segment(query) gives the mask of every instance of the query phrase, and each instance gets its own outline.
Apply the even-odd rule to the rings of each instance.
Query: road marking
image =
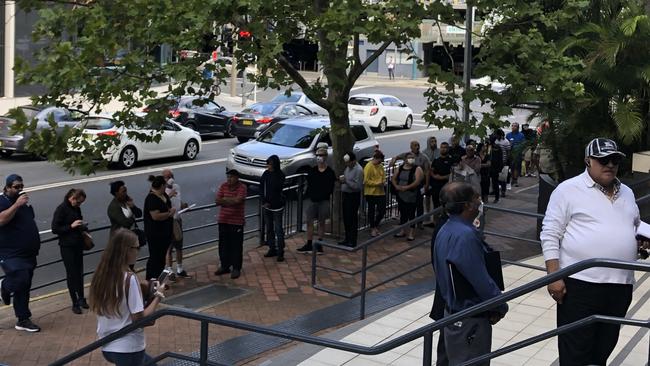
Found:
[[[116,179],[128,176],[135,176],[145,174],[149,174],[152,172],[159,172],[166,167],[149,167],[143,169],[126,172],[93,177],[84,178],[70,181],[66,181],[41,185],[30,187],[25,191],[31,192],[74,185]],[[170,165],[165,168],[176,169],[199,166],[225,162],[228,158],[215,159],[175,164]]]
[[[366,86],[361,86],[352,88],[350,91],[354,91],[362,89],[367,88],[373,87],[373,85],[364,85]]]
[[[539,186],[539,184],[535,184],[531,186],[526,188],[521,189],[516,191],[515,193],[521,193],[528,190],[535,188]]]
[[[204,141],[203,140],[202,145],[205,145],[216,144],[223,141],[224,140],[213,140],[209,141],[206,141],[208,142]]]
[[[424,133],[430,132],[433,130],[438,131],[442,131],[438,129],[422,129],[420,130],[404,132],[381,136],[376,136],[375,134],[375,138],[378,140],[409,135]],[[448,130],[450,129],[446,129],[444,130]]]

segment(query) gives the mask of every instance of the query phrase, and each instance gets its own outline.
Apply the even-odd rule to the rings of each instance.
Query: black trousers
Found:
[[[241,270],[243,259],[243,225],[235,225],[218,223],[219,235],[219,255],[221,268],[226,269],[230,269],[231,266],[234,269]]]
[[[625,316],[632,299],[633,285],[592,283],[570,278],[565,279],[566,293],[562,304],[557,306],[557,323],[558,327],[584,318],[593,315],[604,315],[620,317]],[[620,326],[611,324],[596,323],[562,335],[558,336],[560,366],[606,365],[607,359],[614,349],[619,337]]]
[[[435,183],[431,184],[430,193],[432,200],[434,209],[441,206],[439,195],[441,190],[444,187],[445,183],[437,182],[433,182]]]
[[[420,189],[419,188],[417,193],[416,200],[416,216],[420,216],[424,214],[424,197]]]
[[[29,307],[30,290],[35,267],[36,267],[36,258],[5,258],[0,265],[5,273],[5,277],[2,282],[2,288],[7,291],[13,294],[13,306],[16,318],[20,321],[28,319],[32,316]]]
[[[171,236],[168,238],[156,238],[148,237],[147,239],[149,250],[149,257],[146,264],[146,279],[157,279],[165,268],[167,252],[171,244]]]
[[[368,221],[371,228],[377,228],[381,222],[384,217],[386,209],[386,199],[385,195],[377,196],[379,195],[367,195],[365,196],[368,206],[367,214],[368,216]]]
[[[345,232],[345,241],[349,244],[357,245],[358,221],[358,212],[361,200],[361,196],[360,192],[342,192],[342,202],[343,220]]]
[[[400,215],[400,225],[404,224],[409,221],[415,219],[416,206],[416,202],[409,203],[399,200],[398,203],[398,208]],[[415,227],[412,224],[411,227]]]
[[[78,305],[79,300],[84,298],[84,288],[83,275],[84,271],[83,258],[83,248],[80,246],[60,246],[61,255],[66,271],[66,279],[67,285],[73,306]]]

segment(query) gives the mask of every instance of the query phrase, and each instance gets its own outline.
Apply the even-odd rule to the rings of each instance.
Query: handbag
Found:
[[[509,166],[505,165],[507,166],[504,166],[498,176],[498,181],[501,182],[507,182],[508,175],[509,171]]]
[[[139,247],[142,247],[147,245],[147,241],[145,232],[138,227],[137,224],[138,223],[133,224],[135,225],[133,229],[132,230],[136,235],[138,238]]]
[[[94,248],[94,244],[93,239],[90,233],[84,230],[81,234],[83,239],[83,249],[84,251],[88,251]]]

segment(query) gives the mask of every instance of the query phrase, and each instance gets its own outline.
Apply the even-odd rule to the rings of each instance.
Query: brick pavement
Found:
[[[217,268],[216,250],[210,250],[187,259],[184,264],[192,278],[178,280],[172,287],[169,296],[215,283],[249,290],[246,295],[201,309],[203,313],[266,325],[277,323],[346,300],[312,289],[310,285],[311,256],[296,253],[296,249],[304,243],[303,235],[299,234],[287,239],[286,263],[278,263],[273,259],[263,258],[266,248],[252,248],[245,253],[244,265],[241,278],[233,280],[226,276],[215,277],[213,273]],[[32,303],[33,320],[44,329],[41,333],[31,334],[15,331],[13,327],[15,321],[11,307],[0,307],[0,362],[12,365],[44,365],[96,340],[96,317],[87,311],[82,315],[75,315],[70,310],[68,294],[58,294]],[[185,353],[196,351],[199,347],[199,324],[185,319],[165,318],[159,320],[155,326],[146,328],[147,352],[154,355],[170,350]],[[424,245],[369,271],[367,280],[370,285],[429,259],[430,246]],[[326,254],[319,257],[319,263],[331,266],[353,269],[360,265],[360,252],[355,254],[327,250]],[[321,284],[344,291],[357,291],[361,276],[352,279],[338,273],[320,271],[318,277]],[[369,264],[414,243],[390,238],[378,243],[369,250]],[[506,227],[530,233],[530,223],[492,212],[488,222],[495,227]],[[377,289],[376,291],[430,279],[433,273],[428,266]],[[210,345],[246,333],[228,328],[210,326]],[[519,208],[530,205],[534,194],[511,194],[499,204],[505,207]],[[96,351],[74,363],[80,365],[105,365],[100,352]],[[506,241],[497,241],[506,251],[533,250],[528,243],[524,246]],[[417,239],[430,239],[431,229],[417,230]],[[393,220],[383,225],[385,230],[397,222]],[[368,234],[363,231],[360,241]],[[530,210],[535,208],[523,207]]]

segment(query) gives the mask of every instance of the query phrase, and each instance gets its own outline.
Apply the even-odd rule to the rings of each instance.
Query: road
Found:
[[[106,209],[112,197],[109,193],[109,182],[120,179],[125,182],[130,194],[140,208],[149,189],[148,176],[152,174],[159,174],[164,167],[173,169],[177,183],[181,184],[183,201],[200,205],[213,204],[216,189],[225,179],[225,162],[230,149],[238,144],[235,138],[211,138],[204,139],[202,151],[195,161],[184,161],[177,159],[164,159],[140,163],[133,170],[100,170],[93,176],[72,176],[54,163],[43,161],[36,161],[25,155],[15,155],[10,158],[0,160],[0,176],[3,182],[8,174],[15,173],[22,176],[32,204],[35,210],[39,230],[44,231],[42,238],[47,238],[53,212],[62,201],[65,194],[70,188],[83,188],[87,195],[87,200],[81,207],[84,218],[91,228],[108,224]],[[393,129],[376,136],[380,143],[380,147],[388,157],[407,150],[411,140],[419,140],[423,149],[426,139],[433,134],[440,141],[447,141],[451,135],[451,130],[438,130],[425,124],[421,117],[426,101],[422,94],[425,88],[407,88],[363,86],[355,89],[352,93],[383,93],[396,95],[414,109],[415,119],[412,130]],[[212,209],[185,215],[184,222],[185,228],[215,222],[216,210]],[[64,276],[63,266],[60,264],[37,272],[33,283],[38,284]],[[38,260],[42,263],[60,258],[58,246],[54,241],[43,244]],[[186,236],[186,242],[198,242],[216,236],[216,228],[210,228],[192,233]],[[99,254],[87,257],[85,265],[87,272],[95,267],[99,259]],[[94,234],[97,248],[103,248],[106,240],[106,232]],[[278,91],[259,91],[257,100],[270,100]],[[247,229],[251,229],[257,226],[257,220],[250,220]],[[247,214],[257,211],[255,205],[251,204],[247,208]],[[54,288],[63,288],[63,286],[54,286],[45,290],[50,291]],[[525,119],[525,112],[518,112],[517,121],[521,114]],[[147,255],[145,250],[141,255]]]

